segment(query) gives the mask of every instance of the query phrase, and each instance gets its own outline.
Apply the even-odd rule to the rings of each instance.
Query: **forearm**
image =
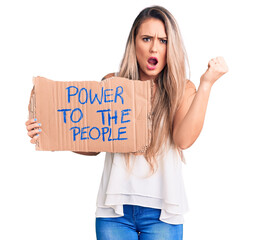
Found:
[[[83,155],[91,156],[95,156],[99,154],[101,152],[78,152],[72,151],[75,153]]]
[[[204,122],[209,97],[212,85],[207,83],[202,82],[204,83],[200,83],[199,87],[196,93],[195,97],[194,97],[189,109],[181,123],[177,129],[174,129],[173,136],[174,141],[181,149],[185,149],[189,147],[195,142],[199,135],[202,129]]]

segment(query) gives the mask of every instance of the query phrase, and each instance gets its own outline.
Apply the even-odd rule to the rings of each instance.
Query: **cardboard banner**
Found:
[[[54,81],[41,77],[33,77],[34,87],[31,94],[29,108],[30,118],[37,118],[42,125],[42,131],[36,145],[36,150],[57,151],[67,150],[70,151],[93,152],[144,152],[149,145],[150,141],[151,127],[151,81],[130,80],[125,78],[116,77],[110,78],[100,82],[94,81],[76,81],[72,82]]]

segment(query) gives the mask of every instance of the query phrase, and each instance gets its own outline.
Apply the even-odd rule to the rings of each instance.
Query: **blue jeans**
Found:
[[[124,217],[106,218],[96,218],[96,232],[97,240],[182,240],[183,236],[183,224],[174,225],[163,222],[159,220],[161,210],[152,208],[144,207],[133,205],[123,205],[124,211]]]

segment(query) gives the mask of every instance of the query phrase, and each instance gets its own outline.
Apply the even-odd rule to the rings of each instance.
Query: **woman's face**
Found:
[[[139,72],[140,80],[145,80],[152,79],[154,80],[163,69],[166,65],[167,47],[167,37],[164,24],[161,20],[153,18],[149,18],[144,21],[140,26],[135,40],[135,44],[137,60],[139,65]]]

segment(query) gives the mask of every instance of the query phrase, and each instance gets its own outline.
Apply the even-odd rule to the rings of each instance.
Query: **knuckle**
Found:
[[[30,131],[36,127],[35,124],[30,124],[27,126],[27,130]]]
[[[35,144],[37,140],[37,138],[39,137],[35,136],[29,141],[33,144]]]

